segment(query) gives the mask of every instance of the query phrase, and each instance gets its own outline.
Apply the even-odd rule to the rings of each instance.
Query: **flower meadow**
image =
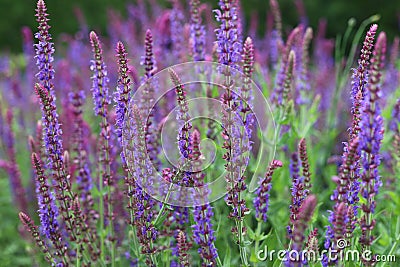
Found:
[[[168,10],[154,1],[140,1],[127,7],[127,17],[109,10],[107,34],[92,30],[81,14],[77,13],[80,29],[75,35],[64,34],[53,41],[50,14],[43,0],[38,0],[35,11],[37,29],[23,28],[23,55],[0,54],[0,168],[2,191],[1,266],[397,266],[400,259],[400,86],[399,36],[390,41],[379,25],[379,16],[375,15],[360,23],[360,28],[351,18],[345,32],[334,40],[325,37],[326,23],[322,19],[316,30],[309,27],[306,14],[299,8],[299,24],[294,28],[283,27],[278,0],[270,0],[265,33],[259,35],[259,20],[244,21],[240,0],[219,0],[217,10],[199,0],[172,1]]]

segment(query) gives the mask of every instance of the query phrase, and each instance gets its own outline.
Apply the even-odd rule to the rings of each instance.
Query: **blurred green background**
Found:
[[[373,14],[381,14],[380,28],[388,33],[390,39],[399,34],[400,6],[400,0],[304,0],[305,9],[308,16],[310,25],[316,30],[319,18],[326,18],[328,23],[328,37],[335,37],[337,33],[344,33],[349,18],[353,17],[357,19],[357,23]],[[76,32],[78,28],[78,23],[74,15],[74,7],[80,7],[84,14],[88,23],[89,27],[99,30],[104,34],[106,33],[107,15],[107,8],[113,8],[118,10],[124,15],[126,15],[126,4],[136,2],[133,0],[46,0],[50,14],[53,36],[57,36],[60,32],[72,33]],[[0,49],[7,51],[17,52],[21,50],[21,37],[20,30],[22,26],[30,26],[33,30],[36,26],[34,18],[34,11],[36,0],[0,0],[1,5],[0,12]],[[259,31],[262,32],[265,24],[265,17],[266,13],[269,8],[268,0],[242,0],[243,9],[247,19],[253,14],[258,13],[260,21],[260,27]],[[297,0],[278,0],[281,7],[284,26],[296,25],[299,21],[297,9],[294,3]],[[219,0],[206,0],[216,7]],[[163,5],[170,6],[170,1],[162,0]]]

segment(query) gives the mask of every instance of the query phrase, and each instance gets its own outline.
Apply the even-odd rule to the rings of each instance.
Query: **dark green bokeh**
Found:
[[[304,0],[304,2],[310,25],[316,30],[319,19],[326,18],[328,23],[328,36],[333,38],[339,33],[344,33],[349,18],[353,17],[357,19],[357,23],[373,14],[381,14],[381,19],[379,23],[380,29],[386,31],[390,39],[399,34],[400,0],[381,0],[383,1],[372,0]],[[78,31],[78,23],[74,14],[74,7],[79,6],[82,10],[90,27],[99,30],[106,35],[107,13],[107,9],[112,8],[118,10],[124,15],[126,15],[125,7],[129,3],[135,2],[131,0],[47,0],[48,9],[50,14],[53,36],[57,36],[61,32],[72,33]],[[34,17],[34,11],[36,0],[0,0],[1,5],[0,12],[0,49],[16,52],[21,51],[21,30],[22,26],[28,26],[35,30],[36,24]],[[247,19],[253,14],[257,13],[260,20],[260,32],[264,30],[266,13],[269,8],[268,0],[243,0],[242,3],[244,12]],[[284,27],[296,25],[299,21],[297,11],[293,0],[278,0],[281,7]],[[206,0],[216,7],[218,0]],[[161,2],[165,4],[168,1],[162,0]]]

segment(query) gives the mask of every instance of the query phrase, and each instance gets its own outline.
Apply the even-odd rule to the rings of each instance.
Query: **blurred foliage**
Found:
[[[382,18],[379,23],[382,29],[386,31],[390,39],[399,34],[400,6],[400,1],[396,0],[383,0],[379,2],[374,0],[337,0],[333,1],[319,0],[304,0],[305,9],[311,26],[316,30],[319,19],[324,18],[328,21],[327,35],[331,37],[335,37],[337,33],[342,33],[346,29],[348,18],[355,17],[358,23],[373,14],[380,14]],[[126,5],[136,1],[128,0],[115,0],[111,1],[105,0],[72,0],[64,1],[46,0],[50,14],[53,35],[56,36],[60,33],[75,33],[78,29],[78,22],[75,15],[74,10],[77,6],[81,9],[86,19],[89,26],[106,34],[107,24],[107,11],[111,8],[118,10],[124,15],[126,15]],[[2,8],[0,8],[0,36],[2,36],[0,43],[0,49],[16,52],[21,51],[21,42],[22,42],[20,30],[23,26],[28,26],[33,29],[37,26],[34,17],[34,11],[36,0],[0,0]],[[269,9],[269,5],[267,0],[246,0],[241,1],[247,22],[251,16],[255,15],[259,16],[260,24],[259,32],[261,35],[265,27],[266,14]],[[299,21],[299,17],[296,6],[294,2],[298,0],[278,0],[281,7],[284,29],[296,25]],[[206,0],[216,8],[218,2],[217,0]],[[169,1],[161,0],[164,4],[169,5]]]

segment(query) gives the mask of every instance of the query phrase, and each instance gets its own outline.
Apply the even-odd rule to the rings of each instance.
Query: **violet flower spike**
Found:
[[[107,108],[110,103],[109,95],[108,94],[109,90],[108,86],[109,80],[107,74],[106,66],[103,59],[103,51],[98,36],[93,30],[90,34],[90,40],[92,47],[93,54],[94,58],[91,62],[90,68],[93,73],[92,80],[92,88],[91,88],[93,95],[94,107],[95,115],[100,117],[106,118],[108,114],[108,110]]]
[[[179,229],[177,237],[177,241],[179,260],[180,266],[186,267],[190,265],[189,263],[190,259],[189,255],[188,254],[188,250],[190,249],[190,245],[186,239],[186,237],[185,233]]]
[[[4,124],[0,126],[4,132],[2,138],[3,144],[5,147],[6,153],[8,157],[8,163],[3,167],[9,175],[9,179],[12,192],[13,199],[17,205],[17,206],[20,211],[27,212],[28,210],[28,201],[26,197],[26,191],[23,185],[22,180],[20,169],[18,165],[16,155],[17,157],[16,151],[15,134],[13,129],[12,129],[14,114],[12,110],[8,108],[6,115]]]
[[[49,251],[49,249],[47,245],[41,237],[37,225],[36,227],[33,221],[28,215],[23,212],[19,212],[19,218],[22,223],[27,231],[30,232],[32,237],[37,245],[45,256],[46,261],[53,265],[54,263],[55,265],[55,261],[53,257]]]
[[[142,184],[136,183],[133,179],[129,178],[128,182],[131,186],[131,191],[128,192],[128,196],[132,198],[130,205],[130,207],[134,212],[134,220],[130,223],[134,223],[137,228],[137,235],[141,248],[142,253],[147,254],[146,262],[150,264],[155,264],[155,261],[152,256],[155,251],[154,242],[156,240],[158,232],[157,231],[153,224],[154,213],[153,209],[156,203],[153,198],[140,188],[143,183],[149,186],[146,191],[150,192],[156,189],[150,186],[154,185],[151,162],[148,159],[146,151],[146,139],[145,126],[139,108],[135,105],[133,105],[129,115],[133,117],[133,124],[130,129],[130,135],[133,139],[131,143],[133,155],[126,155],[127,159],[133,160],[132,164],[136,167],[134,171],[135,176]]]
[[[252,89],[253,86],[252,81],[252,77],[254,69],[254,58],[255,54],[254,47],[252,39],[249,36],[245,41],[243,51],[243,85],[240,91],[240,95],[239,110],[241,113],[241,117],[249,140],[251,139],[252,129],[254,122],[254,115],[252,112],[254,99]],[[248,151],[251,151],[251,145],[249,141],[249,147],[243,148]]]
[[[178,126],[180,127],[178,135],[178,142],[179,150],[183,159],[189,158],[190,152],[190,134],[192,127],[190,120],[189,110],[186,97],[186,90],[179,77],[173,69],[169,69],[169,73],[172,81],[175,87],[177,103],[179,107],[177,117],[177,119],[180,125]]]
[[[217,51],[219,58],[219,63],[235,68],[239,68],[239,62],[241,61],[241,57],[242,49],[241,40],[239,40],[238,25],[238,16],[237,11],[234,4],[235,0],[219,0],[219,9],[214,10],[216,19],[220,24],[220,28],[215,30],[217,37]]]
[[[360,125],[361,130],[359,134],[360,139],[361,161],[362,168],[361,175],[362,182],[361,195],[367,201],[361,205],[363,212],[360,224],[361,224],[362,235],[360,241],[364,246],[365,250],[369,248],[374,239],[372,232],[376,221],[371,217],[375,210],[376,203],[374,198],[382,184],[378,170],[381,160],[380,150],[384,129],[379,100],[381,93],[381,78],[384,67],[386,48],[386,34],[382,31],[378,36],[369,71],[368,82],[365,89],[365,103],[362,110],[362,115]]]
[[[115,127],[118,139],[122,146],[122,133],[124,125],[124,122],[126,114],[130,99],[130,93],[132,89],[132,82],[128,75],[129,69],[128,64],[129,60],[127,58],[127,53],[125,48],[122,42],[118,42],[116,50],[117,54],[116,56],[118,60],[118,71],[119,75],[117,88],[114,94],[114,100],[116,104],[116,125]],[[121,154],[121,158],[125,165],[125,161],[123,155]]]
[[[290,164],[290,172],[292,180],[291,194],[292,196],[291,203],[289,207],[290,211],[290,219],[288,227],[287,225],[288,237],[293,238],[292,233],[293,235],[293,228],[295,223],[298,219],[298,214],[301,206],[305,198],[304,183],[304,178],[300,176],[299,162],[299,158],[298,153],[293,153],[291,157]]]
[[[307,152],[307,148],[306,139],[302,138],[299,143],[298,148],[298,152],[300,156],[302,168],[302,172],[305,192],[305,197],[308,195],[312,185],[311,182],[311,178],[310,167]]]
[[[142,58],[141,63],[144,67],[145,72],[143,77],[141,83],[143,87],[143,94],[140,103],[138,103],[140,110],[143,110],[142,115],[146,114],[146,129],[145,127],[146,137],[147,151],[151,160],[156,168],[157,170],[161,164],[157,156],[159,153],[158,140],[157,138],[155,116],[156,116],[154,107],[155,103],[155,90],[157,89],[158,83],[157,79],[152,77],[157,70],[155,58],[153,50],[154,45],[152,32],[148,29],[146,32],[145,41],[145,54]]]
[[[360,58],[358,61],[359,67],[353,70],[352,81],[351,83],[352,85],[351,97],[352,101],[352,109],[353,119],[352,126],[350,130],[350,141],[357,136],[360,130],[361,110],[361,104],[365,95],[365,87],[367,83],[368,77],[368,69],[370,62],[369,63],[370,56],[372,52],[374,39],[378,26],[374,23],[370,28],[366,35],[361,52]]]
[[[190,0],[190,28],[191,48],[193,55],[193,61],[203,61],[205,58],[205,44],[206,46],[205,34],[206,34],[204,25],[202,25],[202,21],[200,11],[200,0]]]
[[[214,234],[213,226],[211,220],[213,216],[212,206],[207,201],[208,195],[209,193],[207,187],[204,183],[204,174],[199,169],[202,163],[200,147],[200,132],[196,129],[192,132],[191,145],[191,152],[190,157],[195,173],[193,174],[194,184],[199,190],[199,194],[194,197],[202,198],[198,202],[206,204],[195,206],[193,210],[193,215],[195,223],[192,227],[193,235],[194,240],[199,247],[198,252],[204,263],[207,266],[216,264],[216,260],[218,256],[214,242],[216,238]]]
[[[175,58],[179,63],[179,61],[183,62],[185,60],[185,56],[184,52],[183,47],[185,41],[184,38],[185,38],[184,33],[184,24],[185,18],[182,12],[182,10],[179,1],[175,0],[173,0],[173,7],[170,13],[170,24],[171,40],[173,48],[173,53],[175,57]]]
[[[299,73],[296,78],[297,78],[296,85],[297,92],[296,99],[296,103],[301,105],[304,104],[308,104],[310,101],[308,94],[311,89],[310,78],[309,66],[310,62],[309,48],[313,37],[313,32],[312,28],[307,28],[303,36],[301,46],[302,44],[301,57],[301,63],[298,67],[299,69]]]
[[[317,198],[313,195],[309,195],[304,201],[299,209],[298,218],[294,224],[293,233],[293,241],[292,245],[290,249],[298,251],[300,255],[302,250],[305,239],[305,232],[312,217],[317,204]],[[286,266],[303,266],[299,258],[298,259],[290,260],[286,262]]]
[[[269,166],[268,170],[265,175],[265,178],[261,181],[260,185],[256,191],[256,196],[253,201],[254,207],[255,207],[256,215],[257,220],[263,220],[265,223],[267,220],[267,214],[269,206],[269,196],[272,185],[271,180],[272,182],[272,177],[276,169],[281,168],[282,166],[282,162],[277,160],[274,160]]]
[[[37,76],[40,83],[47,91],[51,93],[55,102],[55,98],[53,89],[54,69],[52,65],[54,59],[53,55],[55,50],[54,45],[51,41],[52,39],[51,35],[49,32],[50,27],[48,24],[49,19],[48,18],[46,3],[42,0],[38,0],[37,5],[36,13],[35,15],[39,24],[38,31],[35,36],[39,43],[35,44],[36,56],[36,64],[39,69],[39,71],[36,76]]]
[[[280,64],[279,71],[277,75],[275,83],[275,87],[272,93],[271,98],[273,102],[279,105],[283,105],[283,102],[286,100],[288,92],[287,84],[289,72],[290,74],[290,79],[292,79],[293,74],[295,67],[296,55],[294,51],[292,50],[296,40],[298,39],[301,31],[301,27],[297,27],[293,29],[289,36],[285,46],[282,50],[282,54]]]
[[[47,239],[51,241],[56,251],[55,254],[56,258],[60,258],[68,261],[67,247],[62,239],[62,237],[58,221],[58,208],[56,205],[54,196],[50,189],[48,182],[48,178],[45,176],[41,161],[36,153],[32,153],[32,164],[35,170],[36,174],[36,190],[38,201],[39,207],[38,211],[41,223],[41,227],[40,229],[43,234]]]

